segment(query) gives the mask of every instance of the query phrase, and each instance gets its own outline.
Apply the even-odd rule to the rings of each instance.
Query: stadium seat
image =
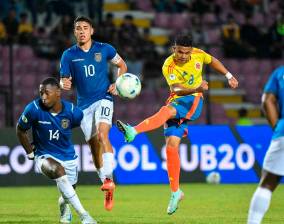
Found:
[[[156,13],[155,16],[154,21],[154,25],[158,27],[167,28],[169,28],[169,24],[171,19],[169,14],[167,13]]]
[[[219,28],[214,28],[216,29],[210,29],[207,31],[209,42],[209,44],[220,44],[221,42],[221,33]]]
[[[223,52],[221,48],[219,47],[210,47],[209,52],[210,54],[219,59],[223,58]]]
[[[9,50],[8,46],[2,46],[1,49],[1,57],[3,60],[4,61],[8,60],[9,58]]]
[[[140,8],[138,9],[148,12],[154,11],[153,10],[152,4],[150,0],[145,0],[141,1],[136,1],[136,4],[137,8]]]
[[[241,73],[245,75],[248,74],[253,74],[253,72],[256,76],[258,66],[259,66],[258,60],[253,58],[251,58],[241,61],[239,59],[239,61],[241,68]],[[256,77],[257,79],[257,76]]]
[[[169,22],[169,28],[177,31],[182,32],[182,30],[189,28],[190,23],[188,22],[190,21],[187,13],[175,13],[171,15]]]
[[[213,13],[205,13],[202,18],[202,22],[204,26],[209,25],[209,26],[217,24],[217,20],[215,14]]]
[[[252,23],[257,26],[259,26],[263,24],[266,19],[266,17],[264,20],[264,14],[259,12],[255,12],[257,13],[254,13],[252,20]]]
[[[18,59],[21,60],[29,59],[30,60],[34,58],[34,53],[32,48],[28,46],[23,46],[16,48],[14,53],[16,54]]]
[[[272,64],[270,60],[266,59],[263,59],[258,61],[258,65],[257,69],[258,73],[261,77],[267,74],[270,74],[272,71]]]
[[[228,68],[229,71],[231,71],[231,73],[238,75],[240,74],[242,65],[241,66],[241,61],[236,59],[224,59],[223,61],[224,65]]]
[[[245,23],[245,17],[243,13],[237,12],[232,12],[233,15],[237,23],[237,24],[241,25]]]

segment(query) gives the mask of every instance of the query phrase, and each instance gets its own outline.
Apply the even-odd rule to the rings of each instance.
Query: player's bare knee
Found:
[[[280,182],[281,178],[282,177],[273,174],[266,171],[264,171],[262,175],[262,178],[260,182],[260,187],[268,189],[273,192],[276,188]]]
[[[167,145],[166,143],[167,148],[178,148],[179,146],[180,141],[177,141],[177,140],[170,137],[171,138],[167,139]]]
[[[55,179],[64,175],[65,175],[65,171],[63,166],[61,164],[54,160],[50,158],[49,158],[45,160],[42,165],[42,169],[43,173],[49,177],[49,178],[54,179]]]

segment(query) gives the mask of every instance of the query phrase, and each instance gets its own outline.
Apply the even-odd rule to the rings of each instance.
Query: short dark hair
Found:
[[[192,37],[189,35],[177,35],[174,40],[174,45],[176,45],[188,47],[192,47]]]
[[[59,88],[60,88],[60,86],[58,80],[52,77],[49,77],[45,79],[41,82],[41,85],[45,85],[44,86],[48,85],[55,86]]]
[[[75,24],[78,22],[82,22],[81,21],[89,23],[92,28],[93,26],[92,20],[88,17],[86,16],[79,16],[75,18],[74,22],[74,26],[75,28]]]

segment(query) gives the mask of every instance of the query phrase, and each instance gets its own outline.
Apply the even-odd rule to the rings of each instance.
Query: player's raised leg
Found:
[[[140,133],[150,131],[156,129],[160,127],[169,119],[174,117],[176,113],[176,109],[171,106],[163,106],[159,111],[152,116],[148,118],[147,118],[137,125],[138,126],[133,127],[127,124],[125,124],[119,120],[117,122],[117,126],[122,133],[124,134],[125,138],[126,141],[129,142],[133,141],[136,135]]]

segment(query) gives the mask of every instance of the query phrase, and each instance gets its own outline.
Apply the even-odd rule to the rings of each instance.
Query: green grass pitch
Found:
[[[78,186],[77,191],[84,206],[97,221],[102,224],[135,224],[137,223],[146,224],[225,224],[246,223],[247,211],[251,197],[257,185],[218,185],[196,184],[183,184],[181,187],[185,194],[185,198],[180,204],[179,208],[176,213],[170,216],[166,212],[167,205],[169,198],[169,185],[128,185],[118,186],[115,195],[115,206],[112,212],[105,211],[103,207],[103,193],[99,190],[99,186]],[[58,192],[55,186],[47,187],[6,187],[0,188],[0,223],[17,223],[21,224],[30,223],[38,223],[51,224],[58,223],[58,215],[59,213],[57,204]],[[272,203],[263,223],[265,224],[272,223],[284,223],[283,209],[284,207],[284,186],[282,185],[277,189],[273,195]],[[78,218],[73,210],[73,223],[80,223]]]

